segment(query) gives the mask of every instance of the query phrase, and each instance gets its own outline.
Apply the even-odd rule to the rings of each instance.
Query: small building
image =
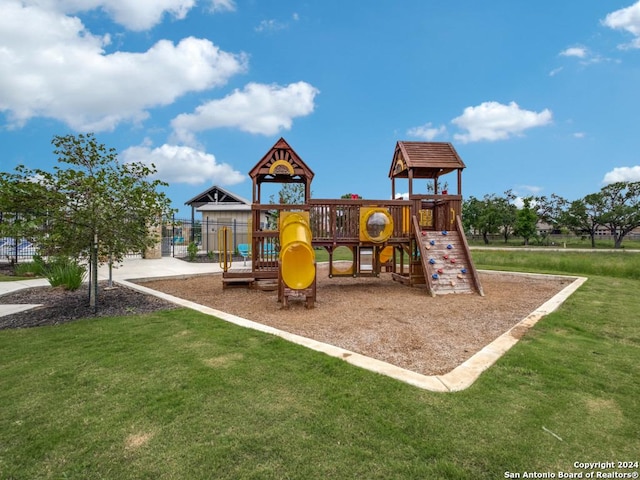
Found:
[[[214,185],[184,203],[192,208],[193,238],[190,240],[200,244],[200,250],[218,252],[220,231],[224,226],[231,230],[232,246],[234,251],[238,244],[250,243],[251,220],[252,202],[219,186]],[[267,216],[265,212],[260,219],[260,228],[264,228],[267,224]],[[202,213],[200,229],[197,228],[199,219],[196,218],[196,212]]]

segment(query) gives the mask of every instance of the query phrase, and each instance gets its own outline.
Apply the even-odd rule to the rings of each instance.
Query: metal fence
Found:
[[[227,227],[230,233],[230,239],[233,252],[237,251],[238,245],[250,243],[250,229],[248,223],[234,220],[225,222],[216,220],[196,220],[171,218],[164,221],[162,228],[162,256],[184,257],[188,255],[187,249],[190,243],[194,243],[197,247],[199,254],[218,253],[220,249],[220,233],[223,227]]]
[[[30,261],[37,252],[37,246],[26,239],[22,238],[2,237],[4,238],[0,238],[0,261],[17,262],[26,261]]]

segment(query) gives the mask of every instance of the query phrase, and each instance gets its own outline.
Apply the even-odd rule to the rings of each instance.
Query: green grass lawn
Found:
[[[0,332],[0,479],[63,478],[88,479],[330,478],[343,479],[505,478],[505,472],[585,472],[572,466],[577,461],[640,461],[640,298],[637,278],[606,267],[611,257],[593,257],[606,273],[592,276],[561,308],[540,322],[468,390],[447,394],[424,391],[265,334],[247,330],[186,309],[143,316],[81,321],[61,326]],[[539,257],[523,252],[513,260],[496,260],[476,251],[476,266],[538,270]],[[584,268],[577,259],[561,266],[572,273]],[[554,269],[546,263],[540,270]]]

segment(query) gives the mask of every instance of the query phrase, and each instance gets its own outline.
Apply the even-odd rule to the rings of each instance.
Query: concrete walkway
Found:
[[[112,273],[114,281],[128,280],[144,278],[156,278],[215,273],[221,272],[220,266],[216,263],[191,263],[171,257],[164,257],[160,259],[147,260],[141,259],[125,259],[123,263],[113,268]],[[39,286],[49,286],[48,280],[40,278],[31,280],[0,282],[0,295],[22,289]],[[108,266],[104,265],[99,268],[98,273],[99,280],[107,280],[109,275]],[[0,313],[5,305],[0,305]]]
[[[287,332],[167,294],[131,282],[137,280],[155,278],[164,278],[216,273],[221,271],[218,265],[209,263],[200,264],[187,262],[169,257],[156,260],[128,259],[118,268],[113,268],[113,279],[120,284],[141,292],[159,297],[184,307],[189,308],[240,326],[271,334],[322,353],[339,358],[351,364],[404,382],[423,389],[439,392],[450,392],[463,390],[472,385],[482,372],[491,366],[519,340],[523,327],[529,329],[542,318],[556,309],[588,279],[581,277],[567,277],[574,281],[510,329],[456,368],[446,374],[427,376],[372,358],[345,349]],[[0,282],[0,295],[24,288],[49,285],[43,278],[19,282]],[[0,304],[0,316],[15,313],[20,309],[33,308],[33,305],[10,305]],[[487,274],[522,275],[536,277],[545,276],[534,274],[521,274],[510,272],[482,271]],[[102,267],[99,271],[99,279],[103,280],[108,278],[108,268]]]

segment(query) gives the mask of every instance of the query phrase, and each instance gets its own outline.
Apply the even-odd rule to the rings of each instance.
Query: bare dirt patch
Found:
[[[571,279],[552,277],[543,278],[517,275],[480,274],[485,296],[473,294],[453,294],[430,298],[422,287],[411,288],[392,281],[390,274],[383,274],[378,278],[328,278],[325,265],[319,265],[317,300],[315,309],[305,309],[302,302],[292,302],[289,310],[283,310],[277,302],[277,293],[241,288],[223,290],[220,275],[200,276],[183,279],[160,280],[145,282],[145,286],[257,322],[343,348],[426,375],[443,374],[453,369],[521,320],[570,283]]]

